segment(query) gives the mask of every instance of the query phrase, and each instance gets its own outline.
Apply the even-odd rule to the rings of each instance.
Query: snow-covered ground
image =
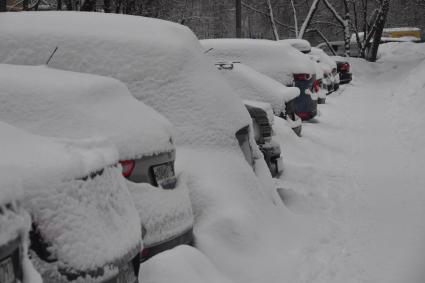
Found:
[[[425,177],[423,173],[425,153],[423,145],[425,141],[425,44],[403,44],[396,43],[381,46],[381,59],[375,64],[356,59],[351,59],[354,81],[337,93],[330,95],[326,105],[319,107],[320,113],[315,122],[304,124],[303,139],[282,140],[284,136],[279,129],[286,163],[286,171],[281,180],[289,207],[293,211],[314,219],[319,228],[316,240],[306,249],[305,260],[299,267],[298,278],[284,278],[291,282],[398,282],[425,283]]]
[[[281,188],[280,193],[290,211],[281,214],[287,228],[287,250],[269,254],[269,261],[264,261],[264,256],[256,253],[259,249],[253,241],[252,249],[240,254],[240,262],[249,262],[245,272],[231,273],[231,266],[237,266],[234,255],[221,254],[221,262],[189,248],[179,248],[162,254],[145,263],[141,270],[140,278],[148,282],[183,282],[251,282],[378,283],[425,283],[425,175],[422,170],[425,166],[425,82],[425,44],[396,43],[384,45],[381,49],[381,59],[376,63],[368,63],[358,59],[351,59],[354,81],[328,97],[326,104],[319,107],[320,112],[316,119],[304,125],[303,137],[299,138],[290,130],[282,119],[275,118],[276,139],[281,142],[285,164],[285,172],[277,184]],[[294,219],[300,226],[296,232],[292,231]],[[227,236],[231,237],[238,230],[230,229]],[[285,244],[274,242],[277,248],[281,249]],[[244,236],[238,233],[237,237],[240,241]],[[277,231],[281,223],[275,222]]]

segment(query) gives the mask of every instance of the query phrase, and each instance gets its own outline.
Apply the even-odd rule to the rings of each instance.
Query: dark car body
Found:
[[[22,282],[23,278],[22,256],[23,252],[23,240],[21,236],[17,236],[17,237],[8,241],[4,244],[0,246],[0,282],[9,283]],[[0,215],[6,212],[3,210],[12,210],[11,205],[7,205],[0,208]]]
[[[296,114],[303,120],[308,120],[314,118],[317,114],[317,106],[318,102],[317,98],[313,98],[312,93],[314,92],[313,88],[313,84],[315,80],[315,75],[305,74],[294,74],[294,85],[300,89],[300,95],[294,99],[294,109]]]
[[[339,74],[340,80],[340,84],[347,84],[351,82],[352,80],[352,74],[350,71],[350,66],[349,62],[345,61],[337,61],[337,71]]]

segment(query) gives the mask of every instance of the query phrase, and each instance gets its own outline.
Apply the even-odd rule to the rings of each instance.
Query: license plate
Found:
[[[279,157],[276,161],[277,171],[279,172],[283,172],[284,168],[283,167],[283,161],[282,157]]]
[[[160,185],[164,182],[174,177],[174,171],[172,165],[173,164],[166,163],[168,164],[164,164],[153,167],[153,171],[157,184]]]
[[[12,258],[10,257],[4,260],[5,261],[0,262],[0,282],[3,283],[14,283],[16,279],[15,277],[15,273],[13,265]]]
[[[121,269],[120,268],[116,283],[132,283],[136,281],[136,277],[134,272],[134,268],[132,263],[129,263]]]

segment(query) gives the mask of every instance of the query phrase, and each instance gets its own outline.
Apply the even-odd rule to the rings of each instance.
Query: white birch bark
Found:
[[[279,40],[279,35],[277,29],[276,24],[274,19],[273,10],[270,0],[267,0],[268,9],[269,9],[270,20],[274,36],[274,37],[276,41]]]
[[[299,38],[303,38],[306,31],[308,27],[309,26],[313,16],[318,7],[318,4],[320,0],[314,0],[311,6],[307,16],[302,25],[299,32],[298,37]]]

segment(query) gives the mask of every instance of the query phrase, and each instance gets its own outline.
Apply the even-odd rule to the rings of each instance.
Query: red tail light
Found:
[[[306,74],[303,73],[299,74],[294,74],[293,76],[295,81],[304,81],[309,80],[311,79],[311,75],[310,74]]]
[[[340,68],[340,70],[345,72],[349,72],[350,68],[350,67],[349,63],[343,63]]]
[[[129,177],[132,172],[135,166],[135,161],[133,160],[126,160],[124,161],[120,161],[120,163],[122,167],[122,173],[124,177]]]
[[[149,255],[149,249],[145,248],[146,249],[143,249],[140,253],[141,258],[144,259],[148,257]]]
[[[310,118],[311,117],[311,113],[307,112],[298,112],[296,113],[302,120],[306,120]]]
[[[320,89],[319,82],[318,80],[314,80],[313,84],[313,88],[314,92],[317,92],[315,93],[319,92],[319,87]]]

